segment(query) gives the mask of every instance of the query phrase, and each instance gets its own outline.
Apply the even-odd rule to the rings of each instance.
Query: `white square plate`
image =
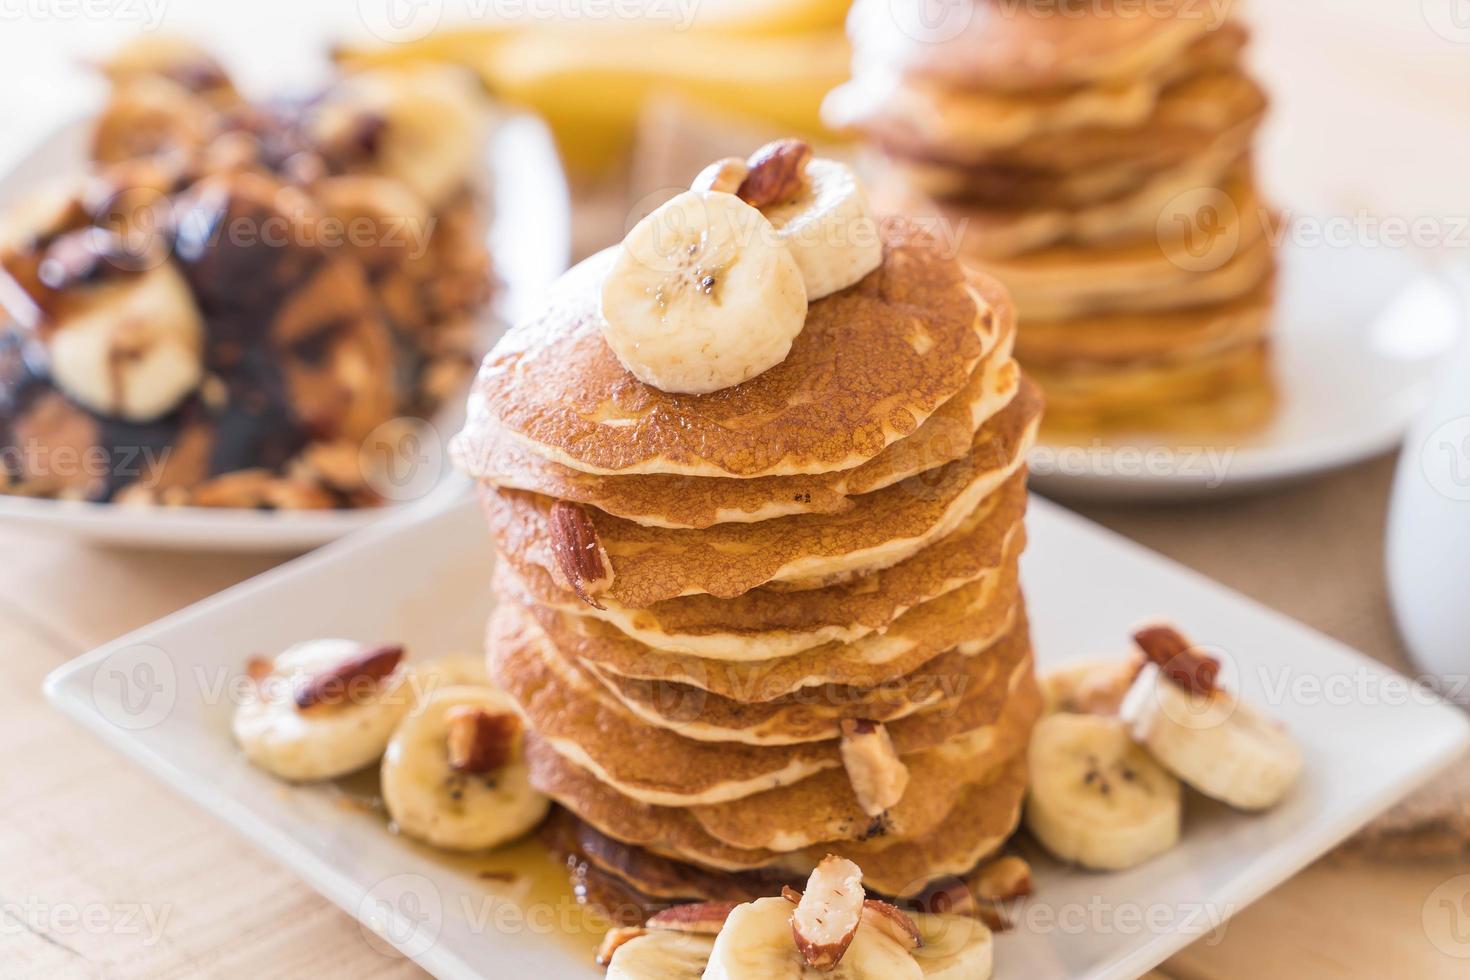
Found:
[[[488,604],[487,585],[492,559],[481,516],[466,503],[419,523],[389,521],[256,578],[87,654],[50,675],[46,690],[54,703],[172,786],[216,814],[439,977],[523,976],[597,977],[584,952],[487,907],[486,885],[387,834],[378,816],[342,807],[339,794],[316,788],[287,789],[247,764],[229,740],[230,685],[251,653],[279,650],[302,638],[325,635],[402,640],[421,657],[478,648]],[[1024,574],[1040,665],[1120,651],[1134,623],[1164,615],[1224,655],[1226,682],[1288,725],[1304,745],[1305,780],[1283,807],[1254,818],[1203,805],[1190,806],[1182,844],[1163,857],[1124,874],[1093,875],[1041,861],[1037,869],[1038,895],[1024,908],[1020,928],[998,939],[997,978],[1128,978],[1143,973],[1307,864],[1457,757],[1470,740],[1466,719],[1372,661],[1044,501],[1034,502]]]

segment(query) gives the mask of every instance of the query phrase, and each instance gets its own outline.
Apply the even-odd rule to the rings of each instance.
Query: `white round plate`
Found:
[[[1117,501],[1177,500],[1257,490],[1359,462],[1394,448],[1429,399],[1435,360],[1452,348],[1461,326],[1451,293],[1402,250],[1366,247],[1286,246],[1282,247],[1274,341],[1275,370],[1281,398],[1277,416],[1265,430],[1237,443],[1185,443],[1145,434],[1097,439],[1093,444],[1038,444],[1031,457],[1032,486],[1040,493],[1059,498]]]
[[[430,458],[442,470],[428,491],[411,500],[375,508],[334,511],[264,511],[183,507],[124,507],[111,504],[31,499],[0,495],[0,520],[43,529],[48,533],[117,546],[181,550],[291,552],[311,549],[386,518],[418,518],[448,506],[469,491],[469,481],[449,471],[442,450]],[[490,249],[500,286],[494,317],[487,317],[486,346],[505,324],[519,318],[569,265],[571,220],[569,192],[553,140],[543,123],[531,116],[515,114],[497,120],[487,147],[487,191],[491,201]],[[0,202],[12,200],[37,184],[38,175],[79,172],[86,125],[79,123],[65,127],[41,144],[0,181]],[[455,403],[431,420],[442,448],[463,417],[462,406]]]

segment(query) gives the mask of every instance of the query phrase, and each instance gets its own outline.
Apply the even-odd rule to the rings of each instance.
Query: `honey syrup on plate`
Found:
[[[382,820],[385,832],[393,833],[405,847],[462,878],[473,880],[464,891],[454,896],[455,905],[477,931],[525,934],[558,943],[592,964],[599,946],[611,923],[576,899],[568,869],[535,835],[504,847],[477,853],[457,853],[437,849],[395,833],[382,800],[377,766],[332,782],[331,789],[346,807],[376,815]]]

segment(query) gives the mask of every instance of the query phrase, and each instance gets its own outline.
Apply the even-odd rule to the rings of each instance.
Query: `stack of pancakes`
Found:
[[[928,38],[898,29],[886,0],[858,0],[849,22],[855,50],[854,79],[828,99],[830,121],[862,131],[884,155],[883,197],[907,210],[936,214],[954,231],[965,259],[1006,283],[1023,321],[1016,355],[1048,395],[1048,428],[1084,431],[1123,429],[1240,431],[1264,424],[1274,408],[1267,351],[1275,265],[1266,212],[1257,196],[1250,158],[1252,139],[1266,109],[1266,97],[1240,66],[1247,30],[1228,18],[1228,5],[1166,0],[1146,5],[1109,0],[1083,5],[1031,1],[976,0],[951,10]]]
[[[937,879],[966,872],[998,847],[1016,825],[1026,782],[1024,748],[1040,706],[1016,564],[1024,543],[1025,459],[1041,414],[1040,397],[1012,359],[1015,314],[1002,287],[964,269],[915,226],[897,221],[884,230],[884,263],[856,286],[814,303],[786,361],[748,382],[705,396],[669,394],[640,383],[622,368],[600,334],[599,289],[614,253],[596,255],[566,274],[543,314],[512,329],[483,365],[455,456],[477,479],[500,556],[488,642],[491,673],[525,712],[533,783],[564,806],[557,837],[585,871],[637,902],[769,894],[773,882],[803,879],[827,852],[843,853],[862,864],[870,889],[895,896],[916,896]],[[902,797],[879,811],[853,786],[857,746],[885,742],[908,773]],[[591,557],[585,577],[566,565],[568,550]]]

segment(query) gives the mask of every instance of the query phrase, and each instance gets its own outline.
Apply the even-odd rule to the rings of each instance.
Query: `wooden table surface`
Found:
[[[417,976],[417,968],[366,939],[355,923],[228,829],[175,795],[51,709],[40,694],[44,674],[77,654],[275,564],[271,558],[137,553],[97,549],[0,526],[0,662],[12,675],[0,688],[0,735],[11,747],[0,769],[0,977]],[[1470,28],[1452,38],[1427,36],[1419,9],[1446,7],[1455,0],[1400,4],[1302,0],[1272,6],[1257,49],[1277,100],[1276,138],[1264,150],[1277,188],[1310,190],[1333,205],[1372,207],[1377,214],[1470,213],[1470,187],[1463,180],[1467,132],[1461,121],[1470,102]],[[1413,976],[1426,978],[1470,976],[1470,858],[1384,863],[1336,858],[1312,867],[1234,918],[1223,931],[1172,959],[1159,975],[1177,979]],[[1208,565],[1202,551],[1232,540],[1219,523],[1195,533],[1190,516],[1173,511],[1156,519],[1137,513],[1103,512],[1100,517],[1192,564]],[[42,71],[64,72],[57,50],[7,24],[0,45],[34,82]],[[12,85],[0,100],[0,117],[42,124],[52,117],[31,86]],[[99,26],[55,22],[49,36],[116,37]],[[175,4],[202,25],[221,8]]]

